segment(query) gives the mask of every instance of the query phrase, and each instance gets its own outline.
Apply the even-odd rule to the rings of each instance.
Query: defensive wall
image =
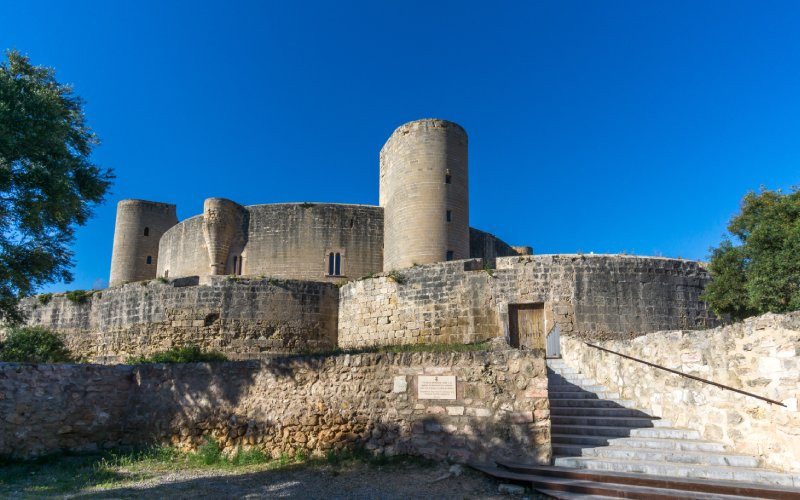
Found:
[[[131,356],[147,354],[186,344],[192,344],[222,352],[234,359],[253,358],[267,352],[281,352],[326,349],[336,347],[337,327],[338,291],[335,284],[261,278],[209,277],[207,285],[199,286],[197,277],[164,283],[157,280],[134,283],[96,292],[84,303],[73,302],[64,294],[55,294],[43,304],[44,295],[22,300],[22,306],[28,317],[27,324],[43,326],[62,334],[70,351],[88,361],[101,362],[121,362]]]
[[[509,338],[509,306],[517,304],[542,304],[546,332],[558,325],[561,332],[588,339],[630,338],[658,330],[683,328],[694,329],[715,325],[717,321],[698,298],[710,276],[699,262],[672,259],[614,255],[540,255],[496,258],[496,269],[487,268],[480,260],[457,261],[415,267],[345,284],[340,291],[338,344],[343,347],[417,343],[472,343],[496,337]]]
[[[266,354],[383,345],[419,343],[471,343],[496,338],[510,339],[510,309],[519,304],[540,304],[543,310],[545,333],[558,325],[560,332],[591,340],[626,339],[660,330],[704,328],[718,323],[698,298],[709,275],[700,263],[684,260],[612,255],[545,255],[496,258],[496,269],[485,267],[484,260],[472,259],[419,266],[352,281],[340,287],[326,282],[226,276],[182,278],[163,283],[157,280],[128,284],[95,293],[85,304],[71,301],[63,294],[56,294],[43,304],[44,297],[32,297],[21,301],[30,325],[44,326],[63,335],[71,352],[96,362],[116,362],[134,355],[147,354],[177,345],[192,344],[221,351],[236,359],[259,357]]]
[[[62,294],[27,298],[21,302],[29,324],[43,326],[63,335],[70,350],[90,361],[114,362],[184,344],[193,344],[223,352],[235,359],[254,358],[268,354],[383,345],[418,343],[471,343],[496,338],[510,339],[510,308],[522,304],[541,304],[546,332],[558,325],[560,332],[591,340],[626,339],[660,330],[704,328],[718,323],[698,298],[709,275],[700,263],[682,260],[614,255],[544,255],[496,258],[497,269],[486,267],[480,258],[418,266],[349,282],[339,288],[332,283],[233,276],[206,276],[176,279],[163,283],[158,280],[133,283],[96,292],[84,303],[75,303]]]
[[[675,426],[695,429],[708,440],[722,442],[733,452],[760,457],[768,466],[787,471],[800,471],[800,413],[797,408],[800,397],[800,311],[783,315],[767,314],[730,325],[702,331],[660,331],[632,339],[595,342],[599,346],[637,359],[771,399],[784,405],[774,404],[708,383],[688,378],[608,352],[591,347],[573,335],[561,336],[562,354],[568,364],[626,399],[633,400],[635,407],[672,421]]]
[[[27,457],[66,450],[87,451],[130,445],[161,443],[192,450],[212,436],[229,452],[237,447],[261,449],[275,457],[304,450],[307,455],[356,446],[388,455],[409,454],[461,462],[487,462],[500,458],[549,463],[551,457],[549,404],[543,352],[509,350],[465,353],[362,354],[321,357],[284,357],[267,360],[203,364],[126,366],[0,363],[0,455]],[[445,385],[445,391],[435,394],[419,389],[434,378]]]

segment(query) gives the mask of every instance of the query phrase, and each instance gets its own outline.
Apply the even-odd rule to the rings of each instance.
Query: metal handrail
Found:
[[[646,361],[630,356],[583,341],[583,343],[591,347],[607,352],[656,368],[675,374],[695,380],[718,387],[739,393],[765,401],[769,403],[785,407],[787,406],[781,402],[774,400],[736,388],[705,379],[673,369],[668,368]]]

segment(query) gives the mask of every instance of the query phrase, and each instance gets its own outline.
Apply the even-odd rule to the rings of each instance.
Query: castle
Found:
[[[78,305],[57,294],[47,305],[29,299],[23,303],[31,322],[65,334],[70,348],[92,360],[110,362],[180,344],[195,343],[243,359],[271,353],[406,343],[473,343],[502,337],[514,347],[542,348],[548,334],[571,333],[593,339],[626,338],[662,329],[696,329],[716,324],[699,297],[709,276],[702,264],[685,260],[615,255],[533,255],[530,247],[509,245],[497,237],[469,226],[468,173],[468,138],[462,126],[444,120],[423,119],[397,127],[380,152],[380,206],[305,203],[244,206],[217,197],[205,200],[202,214],[178,222],[174,205],[138,200],[122,200],[118,205],[109,288]]]
[[[0,452],[28,456],[63,449],[81,450],[158,442],[193,450],[212,435],[228,450],[256,446],[277,457],[302,449],[317,454],[356,445],[387,455],[405,453],[460,462],[525,461],[571,468],[756,482],[798,487],[800,477],[774,471],[800,471],[798,384],[800,377],[800,315],[767,315],[738,324],[698,331],[719,324],[699,298],[710,276],[702,263],[687,260],[623,255],[533,255],[529,247],[513,247],[488,233],[469,227],[467,135],[459,125],[441,120],[419,120],[398,127],[380,152],[380,206],[299,203],[245,206],[220,198],[206,199],[202,214],[178,222],[174,205],[135,200],[119,202],[109,288],[89,294],[47,294],[22,300],[28,323],[58,331],[73,354],[97,364],[38,366],[0,365],[0,420],[13,424],[0,429]],[[184,344],[216,350],[244,363],[106,366]],[[468,344],[493,342],[480,352],[444,352],[330,354],[330,350],[404,344]]]
[[[469,227],[468,176],[468,143],[466,131],[457,124],[442,120],[419,120],[401,126],[392,135],[380,153],[380,206],[298,203],[242,206],[225,199],[213,198],[205,200],[203,213],[178,223],[174,205],[138,200],[122,200],[118,206],[109,286],[148,279],[216,275],[265,275],[278,278],[338,282],[380,272],[443,261],[477,258],[492,260],[496,257],[530,253],[530,249],[511,247],[492,235]]]

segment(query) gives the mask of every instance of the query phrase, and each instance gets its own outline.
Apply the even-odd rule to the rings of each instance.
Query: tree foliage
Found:
[[[12,327],[7,333],[6,340],[0,344],[0,361],[11,362],[51,363],[74,361],[60,337],[46,329],[39,327]]]
[[[57,83],[53,69],[32,65],[26,56],[12,50],[6,53],[7,61],[0,63],[0,318],[13,322],[21,319],[17,305],[18,299],[29,294],[42,285],[61,280],[68,282],[73,278],[69,270],[73,255],[68,246],[73,239],[75,227],[87,221],[94,205],[102,201],[113,177],[110,170],[101,168],[90,161],[90,155],[98,140],[86,123],[83,111],[83,101],[73,93],[71,86]]]
[[[728,226],[729,236],[716,248],[712,249],[710,268],[712,279],[706,288],[703,297],[716,314],[730,314],[733,319],[740,319],[755,314],[767,312],[786,312],[800,309],[800,193],[796,188],[789,194],[763,189],[758,193],[750,192],[743,198],[740,212],[731,219]]]

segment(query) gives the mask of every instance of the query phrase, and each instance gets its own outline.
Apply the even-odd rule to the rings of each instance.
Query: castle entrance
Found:
[[[510,343],[512,347],[524,349],[545,349],[544,314],[544,303],[529,303],[527,304],[509,304],[509,325]]]

